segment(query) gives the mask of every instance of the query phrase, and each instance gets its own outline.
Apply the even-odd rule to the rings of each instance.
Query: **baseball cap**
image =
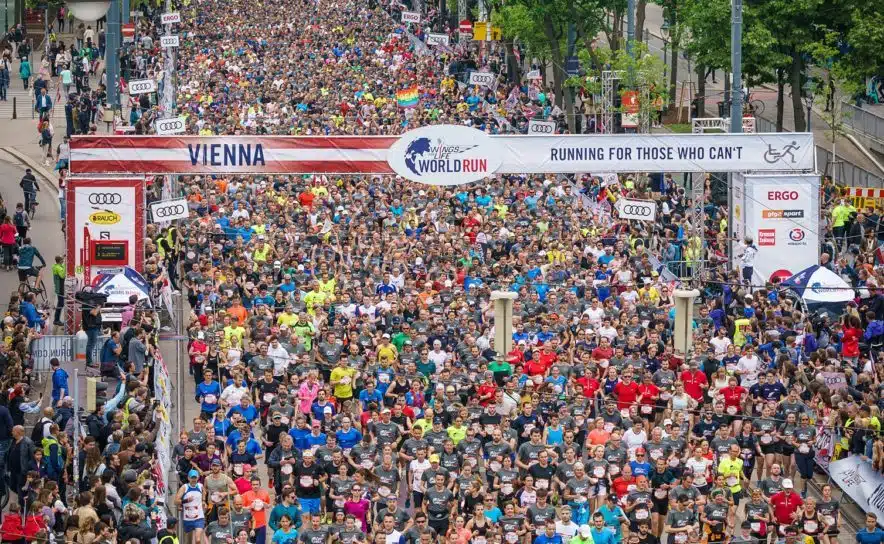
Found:
[[[220,459],[213,459],[212,463],[212,466],[221,466],[221,464],[222,464]]]
[[[670,419],[666,419],[663,421],[663,425],[665,426],[668,425],[672,425],[673,423],[674,422]]]
[[[196,470],[195,469],[191,469],[188,474],[188,478],[198,478],[199,476],[199,472]]]
[[[793,484],[793,480],[787,478],[782,480],[782,487],[785,489],[793,489],[794,485]]]
[[[303,453],[303,457],[305,458],[310,457],[311,459],[314,455],[312,450],[305,450]]]
[[[439,456],[435,454],[429,456],[429,460],[431,463],[434,462],[439,462]]]
[[[390,339],[390,335],[386,333],[385,332],[382,336],[382,338]]]

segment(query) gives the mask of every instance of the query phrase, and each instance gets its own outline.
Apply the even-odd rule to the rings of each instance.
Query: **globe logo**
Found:
[[[415,175],[420,176],[422,175],[416,167],[416,159],[424,154],[431,151],[431,143],[429,139],[430,138],[420,137],[411,142],[408,146],[405,155],[405,164]]]

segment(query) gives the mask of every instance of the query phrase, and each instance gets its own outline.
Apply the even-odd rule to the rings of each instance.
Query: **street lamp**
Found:
[[[810,132],[811,126],[812,107],[814,98],[814,88],[811,77],[807,77],[803,89],[803,94],[802,99],[805,105],[807,114],[806,121],[806,131]]]
[[[660,29],[661,33],[661,34],[664,39],[668,39],[670,32],[670,25],[668,19],[667,19],[662,22]]]
[[[96,21],[106,14],[110,5],[110,0],[67,0],[66,6],[76,18],[82,21]]]

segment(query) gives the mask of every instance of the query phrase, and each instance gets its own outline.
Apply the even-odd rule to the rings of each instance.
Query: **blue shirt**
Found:
[[[53,386],[52,391],[52,398],[55,403],[61,398],[61,391],[64,390],[66,396],[70,396],[70,389],[68,383],[68,374],[63,368],[58,368],[53,372],[52,381]]]
[[[884,530],[877,527],[871,532],[864,528],[856,533],[856,542],[859,544],[881,544],[884,540]]]
[[[596,529],[595,527],[591,527],[591,535],[593,539],[594,544],[616,544],[614,533],[609,527],[605,527],[600,530]]]
[[[376,388],[370,395],[367,389],[363,389],[359,394],[359,400],[361,401],[363,409],[367,410],[369,402],[377,402],[379,406],[383,401],[383,394]]]
[[[229,410],[227,416],[229,418],[235,413],[240,413],[247,422],[251,424],[252,421],[258,419],[259,414],[257,409],[254,405],[250,405],[244,409],[241,405],[236,405]]]
[[[534,544],[563,544],[562,538],[559,534],[555,534],[551,537],[546,535],[546,532],[534,538]]]
[[[221,389],[220,385],[217,381],[213,381],[207,385],[205,382],[201,382],[196,388],[196,396],[201,399],[201,411],[212,414],[217,410],[218,403],[221,393]],[[215,397],[214,402],[210,403],[205,401],[205,396],[213,395]]]
[[[625,518],[624,510],[616,505],[612,511],[608,508],[607,504],[603,504],[596,512],[603,515],[606,527],[609,531],[613,529],[613,535],[615,542],[619,542],[622,538],[621,529],[621,519]]]
[[[638,475],[646,476],[650,475],[651,467],[650,463],[645,462],[631,461],[630,466],[632,470],[634,476],[640,476]]]
[[[335,433],[339,446],[344,450],[352,448],[361,442],[362,438],[362,434],[356,429],[351,427],[349,431],[347,432],[340,430]]]
[[[493,523],[497,523],[502,515],[502,511],[497,507],[495,507],[491,510],[484,510],[483,513],[486,518]]]
[[[313,435],[311,431],[301,438],[300,442],[295,441],[295,447],[302,450],[309,449],[314,446],[322,446],[326,444],[327,435],[325,433],[321,433],[318,435]]]

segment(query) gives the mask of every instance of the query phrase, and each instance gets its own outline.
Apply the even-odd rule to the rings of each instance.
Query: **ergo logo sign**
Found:
[[[179,12],[171,12],[167,13],[163,13],[161,16],[161,24],[169,24],[180,23],[181,19]]]
[[[401,22],[406,23],[421,23],[421,17],[420,13],[414,12],[403,11],[401,15]]]
[[[798,191],[768,191],[767,195],[767,199],[771,201],[783,201],[798,200],[799,196]]]

